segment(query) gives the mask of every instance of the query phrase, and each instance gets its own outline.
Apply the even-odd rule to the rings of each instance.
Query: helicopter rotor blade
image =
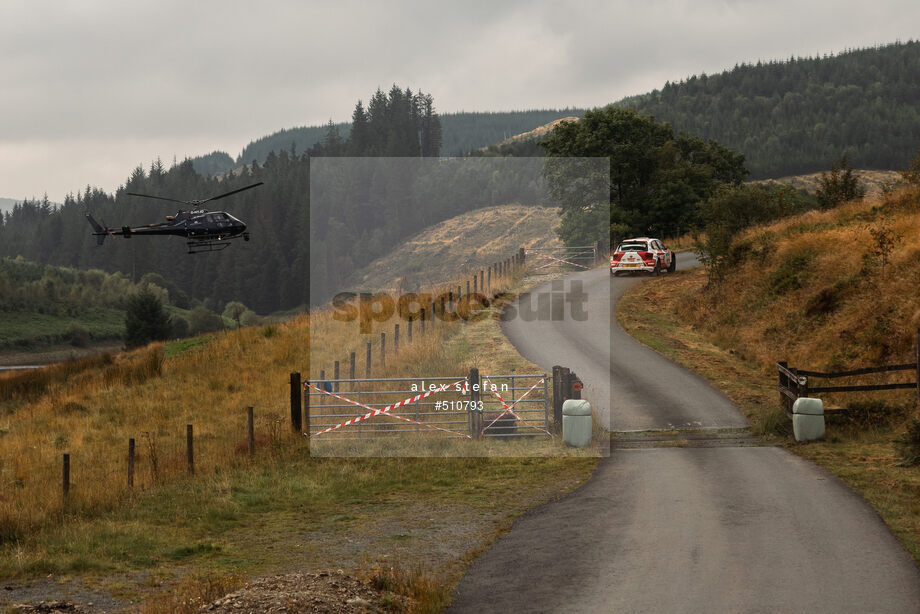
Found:
[[[183,204],[188,205],[193,204],[192,202],[163,197],[143,194],[130,192],[124,192],[128,195],[149,198],[161,200]]]
[[[201,204],[226,197],[264,184],[265,183],[260,181],[260,182],[241,188],[232,191],[200,201],[196,201],[193,203],[197,205]]]

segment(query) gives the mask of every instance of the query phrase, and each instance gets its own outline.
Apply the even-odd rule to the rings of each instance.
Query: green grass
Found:
[[[165,343],[165,358],[171,358],[194,348],[206,345],[213,340],[213,335],[202,335],[202,336],[187,338]]]
[[[470,525],[473,535],[455,555],[460,560],[466,550],[486,543],[515,516],[533,505],[577,486],[592,473],[595,458],[504,459],[487,458],[386,458],[362,459],[308,457],[305,442],[266,453],[255,463],[241,462],[238,467],[135,494],[132,504],[93,518],[65,517],[63,522],[0,548],[0,578],[72,574],[92,575],[103,584],[154,569],[168,579],[181,577],[190,564],[198,571],[250,575],[289,567],[291,563],[319,569],[353,566],[354,558],[348,547],[349,540],[361,540],[364,527],[382,515],[402,519],[377,539],[368,538],[368,560],[390,557],[392,548],[405,548],[407,543],[433,538],[417,531],[431,523],[433,518],[417,518],[419,506],[432,511],[424,516],[441,516],[449,531],[454,520],[459,526]],[[456,569],[443,581],[450,583],[459,577]],[[323,547],[310,547],[310,539],[318,539]]]
[[[90,308],[76,316],[58,316],[33,312],[4,312],[0,321],[0,349],[25,348],[69,341],[68,329],[72,323],[80,324],[88,330],[92,340],[117,339],[123,337],[125,316],[122,310],[104,308]]]

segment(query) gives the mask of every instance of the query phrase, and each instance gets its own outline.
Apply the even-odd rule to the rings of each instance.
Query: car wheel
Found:
[[[669,271],[668,272],[672,273],[676,271],[676,254],[672,253],[671,257],[671,261],[667,269]]]
[[[656,260],[656,263],[652,273],[653,276],[660,276],[661,266],[660,260]]]

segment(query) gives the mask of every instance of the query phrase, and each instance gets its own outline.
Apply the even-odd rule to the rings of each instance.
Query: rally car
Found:
[[[676,255],[658,239],[646,237],[640,237],[622,241],[611,255],[610,262],[611,275],[616,275],[626,272],[646,272],[657,276],[663,269],[672,272],[676,269]]]

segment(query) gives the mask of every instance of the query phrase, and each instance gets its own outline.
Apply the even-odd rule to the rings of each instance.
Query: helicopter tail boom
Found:
[[[97,242],[97,245],[102,245],[106,236],[110,233],[109,229],[99,224],[91,215],[87,213],[85,217],[93,228],[94,231],[93,234],[96,238]]]

